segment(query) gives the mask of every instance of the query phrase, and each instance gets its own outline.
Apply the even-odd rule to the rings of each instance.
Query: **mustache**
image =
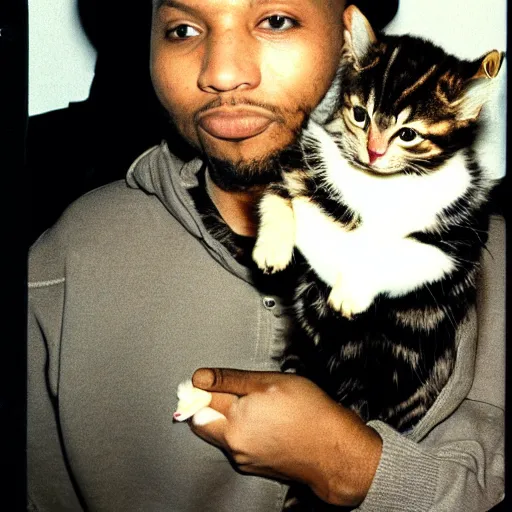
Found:
[[[197,125],[201,114],[211,109],[218,108],[225,105],[233,106],[246,105],[268,110],[275,116],[275,121],[286,126],[286,117],[298,114],[302,114],[302,120],[299,125],[292,128],[292,143],[296,141],[302,131],[308,124],[312,113],[313,107],[301,103],[293,108],[281,108],[266,102],[262,102],[248,98],[236,97],[227,98],[217,97],[204,105],[192,115],[192,122]],[[161,118],[164,123],[164,137],[170,147],[172,147],[174,152],[180,153],[182,147],[185,153],[182,159],[186,161],[190,160],[199,151],[203,151],[203,149],[186,139],[179,128],[177,120],[167,109],[160,105]],[[257,164],[265,161],[265,156],[258,163],[254,162],[248,166],[254,169],[261,166]],[[176,148],[176,139],[181,141]],[[281,151],[286,148],[281,148]]]
[[[285,117],[283,111],[278,107],[266,102],[262,102],[247,98],[238,98],[234,97],[228,98],[217,97],[200,108],[194,115],[195,121],[197,121],[200,115],[209,110],[221,107],[222,106],[231,106],[233,107],[242,105],[245,106],[251,106],[267,110],[273,114],[278,122],[285,122]]]

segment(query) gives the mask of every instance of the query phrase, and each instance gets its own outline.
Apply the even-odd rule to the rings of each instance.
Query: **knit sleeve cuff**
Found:
[[[439,462],[433,457],[424,451],[414,442],[382,422],[375,420],[367,424],[379,434],[383,441],[381,459],[372,483],[366,497],[357,510],[364,512],[385,511],[394,512],[421,512],[430,510],[434,501],[436,492],[436,486],[439,470]]]

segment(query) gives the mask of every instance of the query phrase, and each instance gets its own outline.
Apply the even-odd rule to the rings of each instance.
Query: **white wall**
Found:
[[[79,101],[87,98],[94,71],[95,52],[80,27],[75,0],[29,0],[29,115],[65,107],[72,101]],[[395,34],[407,33],[425,36],[444,47],[448,51],[464,58],[475,58],[492,49],[506,50],[506,0],[401,0],[398,15],[387,28],[387,32]],[[498,87],[486,111],[486,131],[481,143],[481,151],[484,164],[496,177],[503,176],[505,171],[506,81],[506,66],[500,73]],[[121,0],[118,7],[123,9]]]
[[[94,72],[96,53],[82,29],[79,21],[76,0],[29,0],[29,116],[56,109],[67,107],[70,102],[87,99]],[[122,0],[119,7],[122,8]]]
[[[442,46],[446,51],[465,59],[474,59],[493,49],[505,51],[506,47],[507,17],[507,0],[400,0],[399,14],[388,26],[385,31],[390,34],[401,34],[406,33],[423,36]],[[495,89],[488,103],[482,113],[485,124],[478,146],[479,160],[492,176],[498,178],[505,175],[506,163],[506,99],[507,67],[505,62],[498,76]]]

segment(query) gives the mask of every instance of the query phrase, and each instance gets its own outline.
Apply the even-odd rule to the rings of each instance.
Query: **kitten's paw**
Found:
[[[343,302],[341,306],[341,315],[348,319],[352,319],[356,315],[365,312],[370,306],[372,302],[372,298],[368,299],[359,297],[357,298],[351,297]]]
[[[348,282],[339,279],[335,286],[334,285],[328,298],[328,304],[336,311],[340,312],[346,319],[351,319],[356,315],[365,312],[371,305],[375,297],[374,293],[367,291],[361,286],[350,286]]]
[[[293,209],[290,200],[273,193],[268,193],[263,195],[259,205],[260,220],[257,239],[252,255],[254,261],[261,270],[266,273],[272,273],[280,271],[286,268],[292,260],[295,242],[295,221]]]
[[[179,399],[176,410],[173,415],[173,419],[180,422],[184,421],[193,416],[201,410],[208,407],[211,401],[212,397],[211,393],[198,388],[194,387],[191,380],[189,380],[179,384],[177,392],[178,399]]]
[[[271,236],[259,237],[253,250],[252,257],[257,265],[264,273],[271,274],[285,269],[291,262],[293,255],[294,241],[285,237]]]
[[[209,407],[205,407],[196,412],[192,417],[192,423],[197,426],[202,426],[213,422],[222,419],[227,419],[224,415],[216,410]]]

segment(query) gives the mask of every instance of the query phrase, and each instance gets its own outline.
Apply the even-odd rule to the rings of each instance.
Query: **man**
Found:
[[[257,226],[253,210],[263,185],[276,178],[271,159],[297,135],[309,115],[321,115],[341,55],[344,1],[338,0],[163,0],[154,3],[151,43],[151,73],[154,87],[176,130],[197,157],[182,162],[163,144],[142,154],[128,171],[127,182],[116,182],[80,198],[40,240],[31,251],[30,298],[28,458],[29,498],[34,510],[257,511],[281,510],[289,481],[304,484],[328,503],[368,510],[487,510],[503,498],[501,376],[481,367],[484,356],[487,368],[499,367],[502,333],[484,328],[492,310],[502,308],[499,298],[502,224],[494,222],[489,249],[495,259],[484,267],[482,293],[493,293],[480,308],[480,333],[475,372],[473,363],[477,338],[475,314],[460,335],[458,368],[428,418],[405,437],[378,421],[365,424],[304,378],[280,373],[275,359],[283,349],[283,334],[289,326],[279,283],[255,274],[247,258]],[[176,386],[201,367],[211,367],[194,373],[194,384],[214,392],[213,406],[228,419],[200,426],[172,424]]]

